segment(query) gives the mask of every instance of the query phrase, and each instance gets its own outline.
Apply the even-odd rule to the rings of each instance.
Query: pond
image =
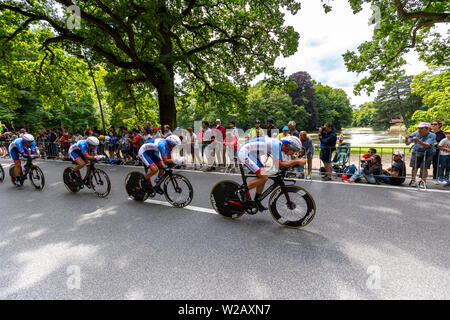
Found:
[[[390,132],[389,130],[383,131],[375,130],[371,128],[347,128],[342,130],[344,138],[344,142],[349,143],[352,145],[384,145],[382,144],[391,145],[400,145],[404,146],[404,141],[403,136],[406,133]],[[314,144],[320,144],[317,134],[310,133],[310,135],[313,140]],[[338,135],[339,138],[339,132]]]

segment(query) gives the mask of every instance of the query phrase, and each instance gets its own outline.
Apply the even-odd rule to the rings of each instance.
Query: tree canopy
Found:
[[[355,14],[360,12],[365,4],[370,4],[375,13],[372,21],[375,25],[373,39],[358,46],[357,52],[349,51],[343,55],[348,71],[362,73],[365,77],[353,88],[357,94],[363,90],[370,92],[374,91],[376,83],[399,79],[404,73],[402,67],[407,63],[403,56],[412,50],[418,53],[420,59],[430,65],[449,66],[450,62],[450,37],[443,38],[434,27],[440,24],[446,24],[450,22],[450,2],[446,1],[420,0],[349,0]]]
[[[226,95],[230,93],[213,84],[232,81],[235,85],[243,86],[259,74],[264,73],[276,80],[283,80],[283,71],[274,67],[275,59],[280,56],[289,56],[297,51],[299,35],[291,26],[284,26],[284,10],[294,14],[301,8],[296,0],[184,0],[97,0],[77,2],[74,8],[72,0],[42,0],[30,1],[0,0],[0,9],[16,27],[5,35],[8,42],[27,29],[29,25],[39,23],[49,27],[51,32],[39,38],[46,56],[40,61],[49,60],[54,61],[54,49],[62,46],[68,52],[74,54],[85,54],[96,63],[105,63],[109,72],[114,72],[116,78],[130,85],[143,84],[140,89],[157,92],[161,122],[174,125],[176,121],[175,93],[178,89],[187,92],[192,90],[199,91],[206,89],[218,95]],[[175,73],[180,79],[179,87],[175,83]],[[77,23],[70,23],[74,17],[82,19]]]

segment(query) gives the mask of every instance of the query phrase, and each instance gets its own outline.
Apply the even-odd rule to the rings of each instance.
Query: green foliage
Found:
[[[375,121],[377,109],[374,107],[374,103],[373,102],[369,102],[362,105],[357,109],[353,110],[353,117],[352,126],[357,127],[376,127],[376,123]]]
[[[356,94],[364,90],[368,92],[374,91],[376,83],[399,79],[404,73],[403,67],[406,63],[404,55],[414,49],[419,55],[420,59],[430,65],[449,66],[450,60],[450,37],[443,39],[441,35],[432,28],[438,24],[447,24],[450,20],[450,3],[446,1],[435,1],[423,0],[411,1],[389,0],[349,0],[355,14],[362,10],[362,4],[370,4],[378,13],[374,14],[376,25],[374,29],[373,39],[360,45],[357,52],[347,51],[343,56],[348,70],[359,73],[369,73],[353,88]]]
[[[317,108],[319,124],[323,124],[327,122],[333,123],[338,130],[352,123],[352,108],[348,97],[344,90],[340,89],[335,89],[331,87],[319,84],[315,86],[314,101],[316,108]]]
[[[421,122],[430,122],[437,119],[443,122],[442,129],[450,125],[450,71],[436,69],[429,72],[425,72],[415,76],[411,86],[413,92],[423,97],[423,103],[432,107],[427,110],[417,110],[412,116],[412,125],[407,129],[411,132],[416,131],[417,125]]]

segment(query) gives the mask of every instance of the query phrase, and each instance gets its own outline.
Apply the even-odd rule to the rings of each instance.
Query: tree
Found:
[[[443,121],[443,128],[450,125],[450,71],[446,70],[434,69],[434,70],[416,75],[411,85],[413,93],[422,96],[424,105],[425,104],[431,107],[427,110],[421,110],[415,111],[411,118],[412,122],[408,129],[411,133],[416,130],[419,123],[423,121],[430,122],[436,119]]]
[[[439,24],[446,24],[450,22],[450,5],[448,1],[417,0],[348,0],[355,14],[363,9],[363,4],[370,4],[375,13],[372,22],[376,24],[372,41],[365,42],[358,47],[358,53],[348,51],[343,55],[348,71],[367,74],[354,88],[356,94],[363,90],[370,92],[374,91],[375,83],[390,80],[396,80],[405,74],[402,68],[406,63],[404,55],[414,49],[419,55],[420,59],[430,65],[449,66],[450,60],[450,36],[444,39],[433,27]]]
[[[339,131],[342,127],[352,124],[352,108],[348,97],[344,90],[318,84],[315,86],[314,103],[317,109],[318,119],[320,125],[330,121]]]
[[[308,73],[304,71],[294,73],[291,77],[292,79],[297,85],[297,88],[290,91],[289,94],[291,96],[293,103],[299,106],[304,106],[306,112],[310,114],[308,121],[308,125],[307,129],[311,131],[316,129],[318,125],[318,121],[317,112],[316,108],[314,104],[314,84],[311,77]]]
[[[20,2],[13,0],[0,0],[0,12],[12,13],[17,28],[6,37],[8,41],[37,21],[50,26],[53,34],[42,38],[42,46],[51,58],[52,48],[62,43],[69,53],[79,53],[84,47],[95,63],[106,63],[108,72],[117,71],[117,78],[130,85],[142,83],[157,92],[161,123],[175,125],[176,119],[175,97],[176,93],[175,73],[182,79],[178,89],[198,91],[206,89],[217,94],[228,94],[211,85],[231,80],[240,87],[262,72],[278,80],[284,80],[283,71],[274,67],[275,60],[279,55],[288,56],[296,52],[299,37],[292,27],[284,25],[284,9],[295,15],[301,5],[294,0],[184,0],[153,0],[103,0],[81,1],[74,8],[72,0],[44,0]],[[75,16],[81,18],[80,26],[74,28],[66,22]],[[63,10],[71,9],[61,16],[61,6]]]
[[[374,106],[374,102],[369,102],[362,105],[357,109],[353,110],[353,119],[352,126],[357,127],[375,127],[375,119],[377,111],[377,110]]]
[[[308,119],[310,118],[310,114],[306,111],[305,107],[294,104],[289,94],[284,89],[286,88],[276,88],[264,82],[260,82],[250,89],[248,98],[249,102],[249,115],[248,120],[243,124],[243,129],[247,129],[254,126],[254,120],[259,119],[261,122],[262,128],[265,128],[265,122],[267,118],[273,118],[276,126],[280,132],[283,127],[287,125],[289,121],[296,121],[296,128],[300,130],[306,130],[308,127]]]
[[[374,126],[381,128],[389,128],[391,120],[394,116],[401,116],[406,127],[409,127],[409,122],[413,114],[416,110],[423,110],[428,108],[427,106],[423,105],[421,97],[411,92],[412,76],[406,76],[400,78],[397,80],[389,82],[381,89],[379,91],[375,100],[375,104],[377,111],[374,121]]]

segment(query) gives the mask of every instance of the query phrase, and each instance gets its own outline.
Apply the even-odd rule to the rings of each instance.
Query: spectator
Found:
[[[260,120],[255,120],[254,125],[254,127],[250,129],[250,131],[248,135],[247,136],[247,140],[256,138],[257,137],[262,137],[264,136],[263,131],[260,127]]]
[[[166,125],[163,126],[164,132],[163,130],[162,137],[163,139],[164,137],[164,139],[173,134],[172,133],[170,126],[166,124]]]
[[[226,153],[228,160],[228,164],[227,169],[231,170],[230,171],[230,172],[234,172],[234,171],[237,166],[237,160],[236,155],[237,157],[238,140],[236,136],[235,135],[234,136],[232,131],[228,131],[226,134]]]
[[[78,130],[72,138],[73,142],[75,143],[83,139],[83,138],[80,133]]]
[[[321,149],[320,154],[320,158],[324,164],[325,170],[327,175],[321,179],[324,181],[330,181],[332,173],[332,166],[331,164],[332,154],[336,149],[336,139],[337,141],[336,131],[332,123],[328,122],[324,124],[324,127],[319,129],[318,134],[319,139],[321,143],[320,146]]]
[[[158,126],[157,128],[156,126],[152,128],[152,137],[153,139],[162,138],[162,134],[161,130],[158,130]]]
[[[411,134],[405,136],[405,144],[410,145],[413,141],[414,143],[411,157],[410,166],[412,170],[410,186],[416,186],[416,175],[419,168],[421,168],[421,177],[423,182],[425,183],[428,175],[428,170],[431,165],[434,146],[436,139],[436,135],[430,131],[430,124],[425,122],[421,122],[418,127],[418,131]]]
[[[383,175],[381,179],[388,184],[397,185],[404,183],[406,176],[406,168],[405,164],[403,160],[405,154],[401,151],[397,150],[393,153],[393,163],[391,167],[387,169],[382,171]]]
[[[289,130],[288,126],[284,126],[282,129],[282,131],[278,136],[278,140],[280,140],[285,137],[290,136],[289,131]]]
[[[98,136],[102,135],[102,133],[99,129],[98,131],[98,127],[96,126],[94,126],[93,129],[93,136],[99,137]]]
[[[439,169],[438,175],[439,177],[439,182],[446,182],[445,186],[450,186],[449,175],[450,177],[450,127],[448,127],[445,131],[445,138],[441,140],[438,146],[439,150],[440,150]]]
[[[233,141],[235,140],[239,146],[239,132],[235,125],[235,122],[233,121],[229,121],[229,126],[230,128]],[[233,157],[234,168],[235,167],[237,167],[237,162],[236,153]]]
[[[216,139],[216,142],[222,142],[222,159],[220,160],[225,166],[226,162],[226,129],[222,126],[221,125],[221,121],[220,119],[216,119],[216,126],[212,128],[219,131],[220,131],[222,135],[221,139]],[[215,155],[218,159],[220,156],[219,154]],[[216,151],[215,148],[214,151]]]
[[[271,138],[276,138],[278,135],[278,130],[275,126],[274,123],[275,123],[273,119],[271,118],[269,118],[266,120],[267,136]]]
[[[144,132],[143,137],[144,143],[152,139],[152,131],[151,129],[143,128]]]
[[[338,144],[342,144],[344,139],[344,137],[342,133],[341,133],[339,137]]]
[[[214,140],[214,136],[212,135],[212,131],[209,127],[209,123],[208,121],[204,121],[202,122],[203,132],[203,142],[204,154],[206,154],[207,162],[208,166],[205,171],[209,172],[216,169],[213,165],[214,160],[214,156],[212,154],[214,145],[213,144]]]
[[[307,177],[312,180],[312,163],[313,155],[315,150],[312,139],[313,138],[309,137],[306,131],[301,131],[300,134],[300,139],[302,143],[302,147],[307,159],[308,170]],[[300,167],[296,170],[300,172],[299,177],[302,178],[302,172],[304,176],[304,167]]]
[[[293,136],[299,137],[299,133],[295,128],[296,124],[295,121],[289,121],[288,126],[289,129],[289,133],[292,137]]]
[[[131,136],[130,141],[132,144],[132,152],[131,154],[134,160],[138,160],[137,156],[141,145],[141,140],[139,134],[139,130],[137,129],[133,129],[132,134],[132,138]]]
[[[433,161],[432,159],[433,169],[433,179],[435,182],[435,184],[439,184],[438,177],[439,166],[440,154],[440,150],[438,147],[439,143],[445,138],[445,135],[441,128],[443,124],[440,120],[433,120],[431,123],[431,128],[432,132],[436,135],[436,143],[434,148]]]
[[[55,159],[58,153],[56,144],[55,143],[58,138],[57,134],[54,131],[54,129],[50,129],[49,132],[48,136],[47,134],[48,148],[48,158],[51,159]]]
[[[109,139],[107,141],[107,146],[109,154],[109,157],[112,165],[114,162],[115,155],[117,151],[117,137],[114,132],[113,130],[110,130],[108,135]],[[105,139],[106,141],[106,138]]]
[[[24,134],[26,134],[27,133],[25,129],[23,128],[21,128],[19,132],[19,138],[22,138]]]
[[[378,180],[377,177],[381,175],[381,158],[379,155],[375,155],[366,160],[362,160],[361,168],[355,172],[350,179],[346,180],[349,183],[353,183],[360,180],[363,176],[369,184],[376,184]]]
[[[2,134],[4,134],[9,131],[5,124],[2,123],[1,126],[2,130],[1,131]]]

